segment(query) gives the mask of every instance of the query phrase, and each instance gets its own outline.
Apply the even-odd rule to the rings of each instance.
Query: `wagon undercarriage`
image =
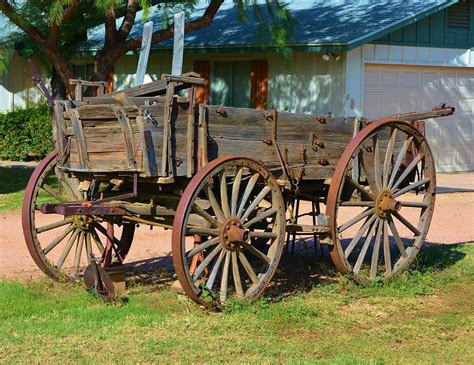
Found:
[[[195,302],[219,304],[231,297],[254,299],[263,292],[275,272],[287,240],[296,235],[308,235],[330,246],[331,256],[338,270],[350,274],[358,281],[389,278],[405,270],[415,258],[425,239],[433,211],[435,192],[435,173],[432,155],[425,138],[410,122],[451,115],[454,109],[443,105],[429,112],[404,114],[375,121],[353,118],[341,118],[196,104],[196,89],[204,80],[190,74],[177,77],[165,76],[162,81],[85,100],[56,102],[53,119],[57,149],[41,163],[28,184],[23,211],[23,227],[28,247],[37,264],[48,276],[78,278],[91,263],[104,267],[123,262],[133,241],[135,226],[139,224],[172,228],[173,263],[182,288]],[[302,201],[309,202],[312,211],[301,214],[299,208]],[[298,220],[305,214],[312,218],[303,222]],[[50,216],[59,216],[52,222]]]

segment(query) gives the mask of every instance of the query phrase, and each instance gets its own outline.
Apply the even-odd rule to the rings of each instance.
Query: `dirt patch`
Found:
[[[437,195],[436,206],[430,230],[427,239],[428,243],[444,244],[469,242],[474,240],[474,193],[453,193]],[[0,279],[17,280],[36,278],[44,276],[32,260],[24,242],[21,224],[21,212],[19,210],[0,214]],[[127,259],[128,263],[138,261],[145,267],[151,262],[157,262],[161,265],[171,265],[171,231],[158,228],[151,230],[144,225],[137,229],[132,247]]]

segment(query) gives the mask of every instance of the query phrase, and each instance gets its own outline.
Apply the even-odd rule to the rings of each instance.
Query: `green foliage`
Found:
[[[47,155],[53,148],[52,131],[48,104],[39,104],[41,105],[17,109],[4,113],[0,113],[0,159],[23,161],[34,159],[40,159]]]

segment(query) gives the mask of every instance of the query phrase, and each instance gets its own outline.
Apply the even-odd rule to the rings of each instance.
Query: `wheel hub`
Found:
[[[221,232],[221,243],[226,249],[231,250],[235,250],[239,242],[244,242],[248,241],[249,237],[249,233],[243,226],[239,219],[232,218],[228,220],[224,225]]]
[[[379,193],[375,202],[375,211],[378,216],[383,219],[387,218],[388,214],[392,212],[398,212],[401,208],[401,203],[394,199],[392,193],[388,190],[384,190]]]
[[[85,216],[74,216],[73,221],[77,228],[82,231],[88,231],[92,222],[94,222],[95,219],[93,217],[84,215]]]

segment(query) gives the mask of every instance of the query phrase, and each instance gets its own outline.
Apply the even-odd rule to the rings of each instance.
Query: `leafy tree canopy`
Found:
[[[197,19],[191,20],[189,16],[202,1],[130,0],[32,0],[26,1],[0,0],[0,10],[17,28],[4,39],[0,53],[0,71],[5,69],[13,49],[18,50],[22,56],[39,58],[45,66],[51,65],[52,75],[66,87],[71,96],[73,91],[68,82],[74,75],[70,61],[82,44],[88,40],[88,32],[99,26],[105,26],[105,38],[102,48],[96,53],[91,81],[105,80],[112,71],[115,63],[126,52],[139,49],[141,45],[141,36],[130,38],[130,32],[140,10],[144,22],[153,12],[153,17],[158,16],[163,26],[152,34],[152,43],[156,44],[173,36],[173,14],[183,10],[187,16],[185,31],[190,32],[209,26],[225,0],[211,0],[204,3],[206,7],[204,14]],[[278,0],[234,0],[234,4],[238,7],[241,21],[258,21],[258,36],[256,42],[262,44],[273,44],[286,55],[289,55],[288,41],[291,36],[291,26],[294,22],[288,9]]]

